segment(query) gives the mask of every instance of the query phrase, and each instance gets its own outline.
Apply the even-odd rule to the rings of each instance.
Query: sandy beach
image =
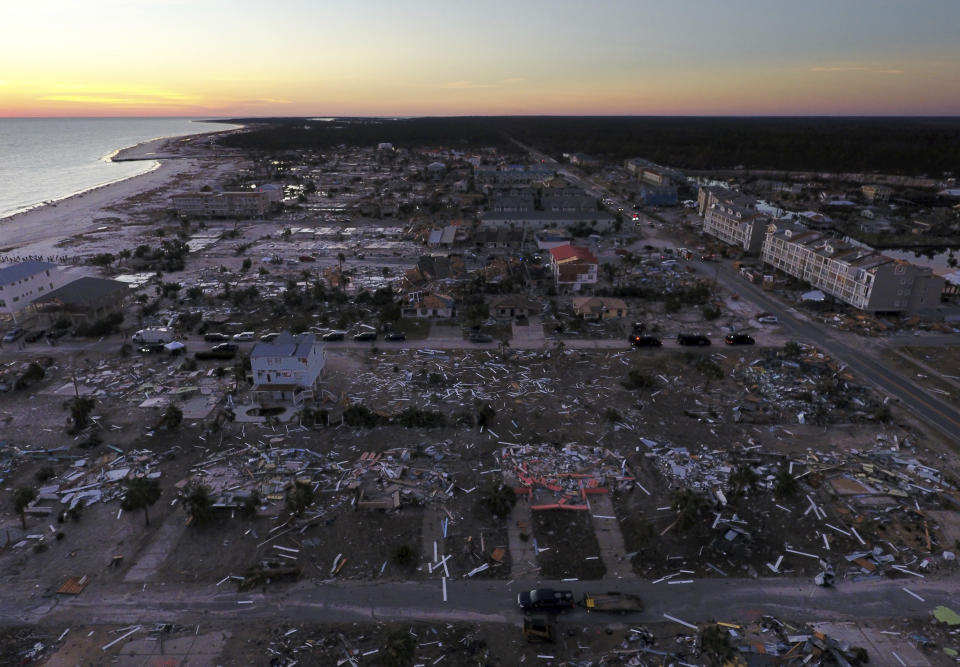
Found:
[[[221,170],[231,167],[234,161],[230,159],[212,164],[198,152],[191,151],[184,155],[183,149],[199,138],[204,143],[209,142],[211,134],[203,134],[152,140],[118,151],[114,160],[156,160],[154,169],[145,173],[101,186],[0,220],[0,258],[12,259],[26,256],[55,257],[76,255],[79,248],[64,248],[64,241],[80,235],[110,230],[115,234],[125,224],[135,229],[145,223],[142,214],[162,208],[169,194],[201,186],[200,179],[214,179]],[[112,241],[122,241],[125,233],[113,237]],[[115,251],[110,247],[104,247],[97,252]]]

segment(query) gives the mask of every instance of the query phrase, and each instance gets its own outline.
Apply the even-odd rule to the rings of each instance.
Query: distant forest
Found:
[[[223,138],[224,145],[264,151],[306,148],[323,149],[338,145],[373,145],[386,140],[400,147],[427,146],[507,146],[511,137],[559,158],[563,152],[582,152],[595,157],[616,160],[638,157],[688,170],[712,170],[738,167],[795,171],[869,172],[940,177],[946,172],[960,173],[960,118],[700,118],[678,117],[525,117],[519,116],[397,119],[340,119],[328,122],[303,119],[234,119],[252,125],[252,131]]]

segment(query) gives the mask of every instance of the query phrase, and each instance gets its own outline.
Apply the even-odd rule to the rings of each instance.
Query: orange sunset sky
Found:
[[[0,58],[0,116],[216,116],[562,114],[659,114],[730,115],[885,114],[960,115],[960,3],[955,0],[770,0],[580,1],[474,2],[419,0],[354,0],[338,3],[315,0],[281,0],[270,3],[241,0],[47,0],[4,7]]]

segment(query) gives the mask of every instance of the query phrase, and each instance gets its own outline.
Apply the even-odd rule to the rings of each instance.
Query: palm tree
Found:
[[[144,477],[133,478],[128,484],[125,495],[121,503],[121,508],[127,511],[131,511],[143,509],[145,517],[145,525],[150,526],[148,508],[158,500],[161,494],[161,489],[157,480]]]
[[[731,474],[728,481],[731,493],[735,496],[741,495],[745,492],[753,489],[760,478],[753,469],[747,465],[740,465]]]
[[[25,511],[29,504],[35,500],[37,496],[36,492],[33,488],[21,487],[14,492],[14,505],[16,513],[20,516],[23,530],[26,530],[25,515]]]
[[[308,483],[300,481],[296,481],[293,485],[288,486],[286,492],[286,504],[289,510],[295,515],[300,516],[306,508],[313,504],[314,500],[314,496],[313,487]]]
[[[181,423],[183,419],[183,412],[179,407],[171,403],[160,418],[159,426],[166,428],[168,430],[175,430]]]
[[[195,484],[188,493],[184,501],[184,507],[188,514],[191,520],[195,525],[208,521],[212,516],[212,501],[209,487],[202,484]]]
[[[677,513],[677,526],[682,530],[692,527],[701,513],[706,507],[706,502],[703,497],[691,489],[687,488],[677,490],[673,495],[673,508]]]
[[[790,472],[788,465],[783,465],[774,476],[774,491],[777,496],[784,497],[790,497],[796,494],[799,485],[796,479]]]

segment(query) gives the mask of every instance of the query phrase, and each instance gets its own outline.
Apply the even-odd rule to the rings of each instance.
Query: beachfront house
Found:
[[[36,300],[63,285],[66,279],[59,266],[51,263],[39,261],[27,261],[0,269],[0,318],[17,320],[17,314]]]
[[[121,281],[90,276],[85,276],[46,293],[36,299],[33,305],[37,312],[46,314],[51,324],[57,321],[67,320],[74,324],[89,324],[115,313],[122,313],[132,294],[129,284]]]
[[[298,406],[305,400],[315,397],[325,365],[325,347],[311,332],[295,335],[284,331],[271,342],[260,342],[255,345],[250,355],[251,369],[253,377],[252,397],[257,403],[264,404],[280,402],[291,402]]]

